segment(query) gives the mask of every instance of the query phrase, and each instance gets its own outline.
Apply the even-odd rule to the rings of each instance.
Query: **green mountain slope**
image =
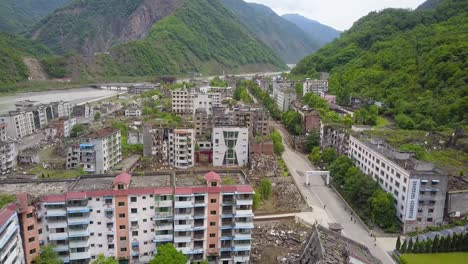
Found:
[[[19,33],[28,31],[30,27],[49,14],[56,9],[65,5],[72,0],[2,0],[0,3],[0,31],[12,33]]]
[[[32,41],[8,34],[4,33],[0,33],[0,87],[9,84],[28,79],[28,71],[27,66],[23,63],[23,58],[28,56],[37,58],[51,55],[50,51],[47,47],[37,44]]]
[[[286,20],[279,16],[268,7],[259,4],[247,3],[242,0],[221,0],[224,6],[236,16],[253,34],[273,50],[287,63],[296,63],[305,56],[315,51],[321,46],[310,38],[299,28],[294,24]]]
[[[247,29],[241,25],[231,13],[223,7],[218,0],[185,0],[182,7],[173,14],[160,21],[153,26],[145,39],[132,41],[117,45],[109,49],[110,55],[100,55],[97,61],[88,72],[91,76],[94,72],[101,75],[139,76],[148,75],[185,74],[196,72],[221,74],[223,70],[230,71],[273,69],[283,68],[284,64],[271,50],[249,33]]]
[[[319,45],[322,46],[332,41],[336,38],[340,36],[341,32],[331,27],[322,24],[316,21],[307,18],[297,14],[286,14],[281,17],[295,24],[306,33],[309,38]]]
[[[430,130],[460,124],[468,124],[468,2],[464,0],[444,0],[433,8],[413,11],[392,9],[385,10],[379,13],[374,12],[356,22],[350,30],[343,33],[341,37],[300,62],[291,74],[298,76],[314,76],[319,71],[331,72],[330,86],[332,92],[337,93],[340,104],[349,104],[351,96],[371,101],[376,100],[384,102],[387,108],[386,112],[394,117],[400,127]]]

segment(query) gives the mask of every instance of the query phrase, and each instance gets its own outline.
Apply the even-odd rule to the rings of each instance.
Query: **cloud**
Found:
[[[355,21],[372,11],[376,11],[391,7],[394,8],[409,8],[414,9],[426,0],[245,0],[248,2],[253,2],[267,5],[280,15],[290,13],[297,13],[325,24],[340,30],[345,30],[350,28]]]

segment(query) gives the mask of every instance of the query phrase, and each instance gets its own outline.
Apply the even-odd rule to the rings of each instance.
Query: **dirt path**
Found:
[[[28,57],[24,57],[23,61],[26,65],[28,68],[29,80],[48,80],[47,75],[44,71],[41,64],[40,63],[37,59]]]

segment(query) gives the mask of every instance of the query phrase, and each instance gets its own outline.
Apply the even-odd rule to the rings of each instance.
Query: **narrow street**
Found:
[[[305,196],[308,203],[314,210],[324,210],[328,216],[328,219],[341,224],[344,229],[342,234],[352,239],[367,246],[376,257],[386,264],[393,264],[394,262],[387,253],[395,246],[396,238],[379,237],[375,246],[374,243],[374,238],[371,237],[365,227],[358,220],[357,222],[351,221],[351,216],[350,211],[345,209],[345,205],[338,195],[330,188],[325,185],[325,181],[320,177],[310,177],[310,186],[305,186],[305,175],[306,171],[316,170],[311,163],[302,155],[291,149],[285,140],[285,132],[281,126],[275,123],[274,125],[283,137],[283,142],[285,147],[285,151],[282,156],[292,175],[296,184],[303,195]]]

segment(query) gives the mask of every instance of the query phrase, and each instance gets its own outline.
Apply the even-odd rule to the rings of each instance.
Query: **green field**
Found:
[[[468,257],[468,253],[464,252],[459,252],[455,253],[449,253],[427,254],[405,254],[401,256],[402,263],[411,264],[450,264],[467,263]]]

